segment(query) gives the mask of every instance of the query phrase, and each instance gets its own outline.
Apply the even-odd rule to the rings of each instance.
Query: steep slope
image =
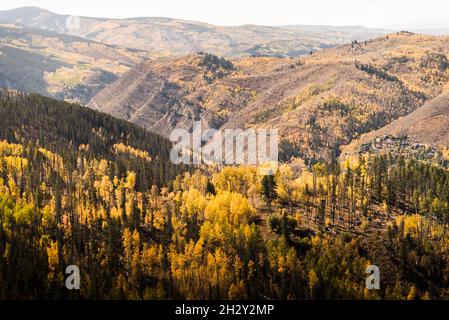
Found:
[[[395,121],[380,129],[362,136],[347,148],[347,151],[359,149],[361,145],[368,143],[380,137],[389,136],[398,137],[402,136],[412,143],[423,144],[430,146],[444,147],[449,148],[449,92],[446,92],[429,101],[417,110],[410,114]]]
[[[37,29],[32,29],[10,25],[0,25],[0,87],[4,87],[47,95],[62,99],[67,99],[85,103],[100,90],[117,79],[119,75],[127,71],[147,57],[147,53],[135,50],[130,50],[103,44],[77,37],[50,32]]]
[[[283,56],[299,56],[313,51],[348,42],[352,40],[364,40],[380,35],[386,31],[355,27],[307,27],[303,26],[275,27],[248,25],[229,27],[216,26],[199,22],[165,18],[134,18],[121,20],[115,19],[105,19],[81,17],[77,21],[66,15],[59,15],[36,7],[25,7],[13,10],[0,12],[0,21],[5,21],[11,23],[19,23],[30,27],[81,36],[93,40],[114,45],[150,51],[153,56],[178,56],[200,51],[210,52],[222,56],[256,55]]]
[[[132,70],[92,99],[91,106],[125,119],[167,136],[174,127],[189,127],[193,120],[202,120],[206,125],[217,128],[271,127],[281,129],[282,138],[290,142],[285,145],[289,151],[297,150],[304,158],[327,157],[362,134],[382,127],[399,117],[409,114],[440,93],[448,81],[448,62],[444,53],[448,48],[448,38],[399,33],[362,43],[356,42],[333,49],[324,50],[303,58],[242,58],[229,61],[207,54],[198,54],[172,60],[157,60]]]
[[[165,60],[153,61],[139,66],[128,72],[118,80],[95,96],[89,104],[90,107],[106,112],[167,136],[174,127],[190,128],[193,120],[202,120],[209,125],[220,127],[227,117],[225,108],[218,106],[208,106],[208,97],[201,93],[212,87],[218,90],[215,86],[220,80],[227,81],[225,77],[235,71],[232,63],[209,54],[197,54],[174,60]],[[232,107],[238,104],[238,100],[221,96],[225,100],[230,100],[228,105]],[[227,90],[230,84],[224,84],[223,89]],[[235,96],[243,102],[245,98]]]
[[[66,164],[63,168],[69,174],[71,168],[84,166],[86,162],[105,160],[114,164],[115,172],[110,171],[111,178],[115,176],[126,176],[127,172],[134,172],[137,176],[137,182],[140,188],[147,188],[153,184],[161,186],[166,185],[177,175],[186,171],[186,166],[174,166],[170,160],[171,143],[166,139],[127,122],[76,104],[71,104],[35,94],[27,94],[0,88],[0,141],[5,140],[9,143],[16,143],[34,149],[44,148],[56,155],[51,160],[56,163],[60,160]]]

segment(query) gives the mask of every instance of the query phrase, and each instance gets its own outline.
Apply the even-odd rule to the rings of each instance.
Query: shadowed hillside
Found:
[[[170,158],[171,143],[166,139],[127,122],[76,104],[71,104],[34,94],[26,94],[14,91],[0,89],[0,141],[5,140],[11,143],[16,143],[44,148],[60,156],[69,167],[83,165],[75,160],[78,157],[91,161],[104,159],[115,164],[116,174],[125,174],[129,171],[136,172],[139,184],[143,188],[153,184],[162,185],[174,178],[178,174],[187,170],[185,166],[176,166],[171,163]]]

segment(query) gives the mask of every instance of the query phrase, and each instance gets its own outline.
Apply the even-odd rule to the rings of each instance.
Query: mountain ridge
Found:
[[[36,7],[27,7],[4,11],[0,11],[0,19],[10,23],[18,23],[31,27],[50,30],[61,33],[75,34],[95,41],[132,48],[150,51],[154,57],[171,56],[180,56],[198,51],[206,51],[222,56],[230,57],[242,55],[296,56],[354,40],[365,40],[386,33],[386,30],[352,28],[348,27],[323,27],[315,26],[311,27],[295,26],[288,27],[250,25],[234,26],[217,26],[212,24],[194,21],[161,17],[142,17],[122,19],[114,19],[83,17],[79,17],[80,29],[75,31],[67,27],[67,18],[72,16],[56,14]]]
[[[340,146],[348,144],[362,134],[381,128],[396,119],[415,111],[427,101],[439,95],[448,81],[447,57],[444,53],[447,48],[446,37],[423,36],[405,32],[387,35],[371,41],[357,42],[317,52],[310,56],[299,58],[240,58],[225,60],[206,54],[191,55],[171,60],[156,60],[132,70],[92,99],[90,105],[96,105],[104,111],[133,122],[166,136],[176,127],[188,128],[194,120],[201,120],[205,125],[220,129],[233,128],[261,127],[280,128],[282,137],[295,145],[294,149],[301,149],[307,159],[330,157],[332,153],[337,153]],[[230,64],[234,67],[226,69]]]

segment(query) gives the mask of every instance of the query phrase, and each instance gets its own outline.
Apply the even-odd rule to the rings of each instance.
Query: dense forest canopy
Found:
[[[79,156],[87,160],[102,159],[112,163],[116,174],[120,175],[133,170],[137,175],[139,188],[143,189],[154,184],[160,186],[188,168],[181,166],[174,166],[170,161],[171,143],[166,139],[127,122],[113,117],[75,104],[71,104],[34,94],[27,94],[15,91],[0,90],[0,140],[21,144],[34,148],[42,147],[61,156],[69,166],[74,167]],[[149,156],[142,156],[144,152]],[[143,152],[139,157],[139,151]]]
[[[282,165],[275,176],[259,176],[255,167],[226,167],[218,171],[199,170],[171,165],[168,157],[170,146],[168,141],[125,122],[85,108],[34,95],[3,91],[0,95],[0,284],[0,298],[7,299],[302,299],[449,299],[449,238],[447,232],[449,213],[449,171],[434,165],[392,154],[365,155],[342,162],[318,163],[310,168],[295,173],[289,165]],[[65,267],[77,264],[81,273],[81,291],[70,291],[65,288]],[[379,266],[381,273],[381,290],[369,290],[365,287],[366,269],[370,264]]]

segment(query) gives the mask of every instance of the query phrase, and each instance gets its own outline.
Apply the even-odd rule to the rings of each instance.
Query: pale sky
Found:
[[[0,0],[0,10],[10,9],[25,6],[37,6],[57,13],[86,16],[116,18],[126,18],[140,16],[157,17],[166,17],[195,20],[221,25],[236,25],[247,24],[270,25],[304,24],[315,25],[362,25],[372,27],[397,27],[402,26],[410,28],[443,27],[449,27],[449,0],[154,0],[124,0],[120,1],[112,0]]]

